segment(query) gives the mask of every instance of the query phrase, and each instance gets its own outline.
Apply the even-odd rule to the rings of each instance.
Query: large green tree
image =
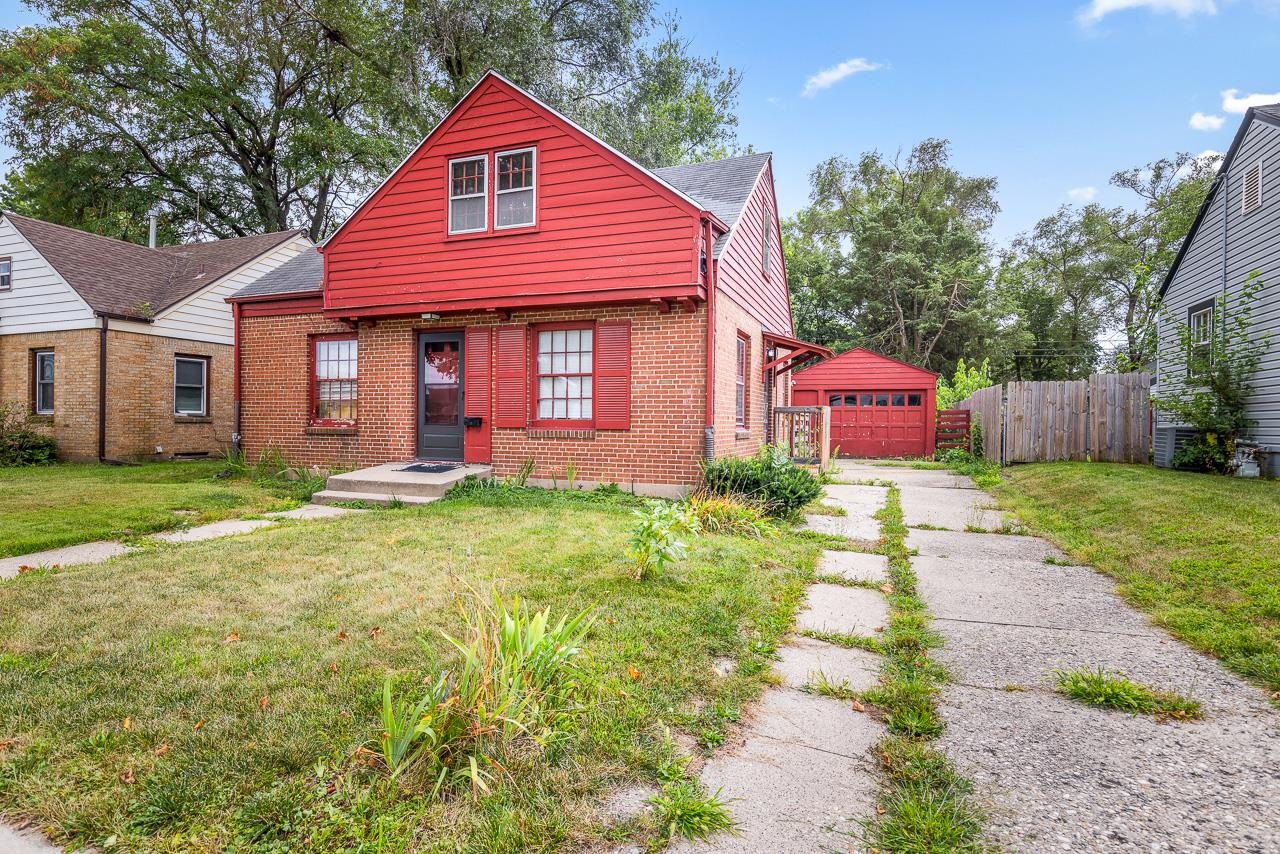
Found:
[[[868,153],[855,162],[842,157],[829,158],[811,173],[812,203],[787,224],[784,232],[794,308],[800,336],[839,348],[857,344],[948,374],[960,358],[988,351],[995,331],[986,235],[998,210],[995,178],[965,176],[950,165],[948,142],[931,138],[918,144],[907,156],[888,159],[876,152]]]
[[[320,239],[491,66],[507,74],[648,166],[695,160],[733,148],[738,75],[710,59],[693,55],[672,24],[654,21],[650,0],[372,0],[366,3],[322,0],[28,0],[49,23],[0,33],[0,93],[5,141],[15,149],[14,168],[0,195],[5,204],[48,219],[136,239],[153,204],[161,209],[170,230],[188,236],[228,236],[297,226]]]

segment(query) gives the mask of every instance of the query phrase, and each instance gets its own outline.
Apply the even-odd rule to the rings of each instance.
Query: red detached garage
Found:
[[[792,403],[798,406],[827,405],[831,407],[831,454],[849,457],[928,457],[934,455],[935,443],[937,374],[862,348],[854,348],[824,362],[797,372],[793,378]]]

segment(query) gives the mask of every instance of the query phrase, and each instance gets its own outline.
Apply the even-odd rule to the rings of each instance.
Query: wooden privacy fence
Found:
[[[1150,449],[1150,375],[1143,373],[1091,375],[1087,380],[1065,381],[1014,382],[981,390],[955,406],[972,412],[974,424],[981,424],[985,457],[1005,463],[1065,460],[1087,460],[1111,462],[1148,462]]]
[[[962,409],[949,409],[937,411],[936,434],[936,449],[945,450],[956,448],[969,449],[970,423],[970,410]]]

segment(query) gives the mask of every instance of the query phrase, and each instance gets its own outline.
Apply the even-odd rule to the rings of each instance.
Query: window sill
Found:
[[[743,440],[751,438],[752,434],[750,430],[739,427],[735,432],[735,438],[738,440]]]
[[[309,435],[332,436],[353,436],[358,434],[358,427],[355,425],[320,425],[312,424],[304,427],[304,434]]]
[[[38,413],[29,415],[28,420],[31,424],[46,425],[52,425],[54,422],[54,418],[53,414],[45,413],[43,414]]]
[[[209,416],[179,415],[175,414],[173,417],[173,423],[178,424],[206,424],[213,423],[213,418]]]
[[[527,438],[536,439],[570,439],[595,440],[597,433],[596,428],[565,428],[543,427],[529,427],[526,431]]]
[[[482,231],[455,233],[446,233],[445,242],[501,237],[507,236],[535,234],[541,231],[539,225],[504,228],[492,228]]]

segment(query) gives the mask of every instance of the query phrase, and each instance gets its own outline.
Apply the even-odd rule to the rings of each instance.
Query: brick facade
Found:
[[[268,448],[278,449],[292,462],[315,465],[368,465],[413,458],[416,451],[416,332],[514,323],[533,324],[558,321],[624,319],[631,321],[631,424],[628,430],[598,430],[567,438],[563,432],[518,428],[492,429],[492,462],[498,475],[514,475],[528,458],[534,459],[534,480],[564,482],[566,469],[572,463],[581,482],[614,482],[649,492],[651,486],[691,484],[697,480],[705,409],[704,376],[705,310],[661,312],[650,306],[515,312],[508,321],[486,312],[437,320],[397,319],[359,326],[359,425],[353,429],[308,427],[310,399],[310,335],[349,331],[349,326],[315,314],[245,317],[241,320],[242,428],[245,450],[252,458]]]
[[[128,460],[171,457],[176,454],[198,453],[219,454],[230,444],[233,408],[233,366],[230,346],[108,330],[107,457]],[[37,428],[55,438],[64,459],[89,461],[98,457],[98,396],[100,331],[96,329],[0,336],[0,402],[32,405],[33,352],[51,348],[55,355],[54,416],[36,416]],[[173,377],[175,353],[209,357],[209,416],[202,418],[184,418],[173,415]]]

